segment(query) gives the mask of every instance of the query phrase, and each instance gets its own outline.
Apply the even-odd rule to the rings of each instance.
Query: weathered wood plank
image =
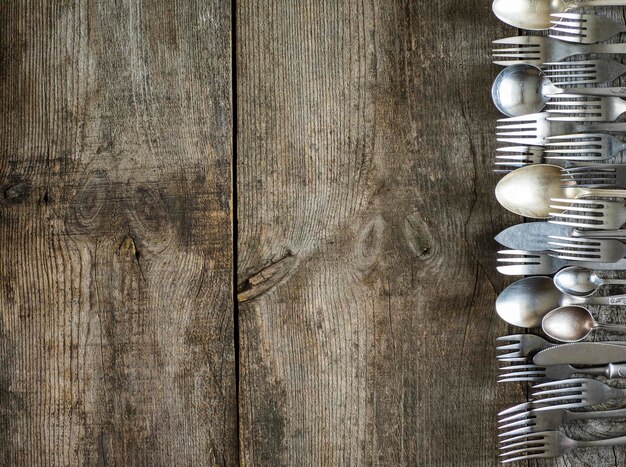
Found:
[[[74,1],[0,3],[1,62],[0,93],[0,189],[0,464],[5,465],[232,465],[238,462],[232,305],[231,151],[231,9],[229,1],[160,1],[156,0],[103,2]]]
[[[241,363],[240,372],[240,404],[243,465],[349,465],[496,466],[496,411],[523,398],[521,386],[496,386],[495,337],[507,333],[507,326],[495,316],[492,303],[506,281],[495,272],[493,235],[516,219],[497,205],[492,192],[496,179],[491,172],[495,145],[494,127],[497,114],[489,100],[489,88],[497,70],[489,64],[490,41],[506,31],[490,13],[490,2],[444,0],[436,2],[362,2],[357,0],[300,2],[244,0],[238,3],[238,120],[239,254]]]

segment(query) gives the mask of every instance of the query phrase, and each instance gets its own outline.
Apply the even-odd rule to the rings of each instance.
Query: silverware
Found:
[[[559,431],[545,431],[512,437],[501,442],[500,450],[503,452],[500,455],[502,464],[507,463],[530,459],[541,458],[554,458],[562,456],[571,451],[578,448],[589,447],[603,447],[621,445],[626,444],[626,436],[621,437],[590,441],[582,441],[571,439]]]
[[[615,136],[604,134],[582,133],[584,134],[572,134],[549,137],[545,145],[544,156],[547,159],[574,161],[602,161],[614,158],[626,149],[626,144],[617,139]]]
[[[604,59],[596,59],[592,60],[544,63],[541,67],[545,76],[549,78],[555,85],[565,85],[594,84],[614,81],[622,75],[626,73],[626,66],[621,63],[614,60]]]
[[[608,230],[614,230],[619,229],[626,221],[626,209],[622,201],[592,200],[575,200],[556,198],[552,197],[550,207],[558,212],[549,213],[551,218],[550,222],[559,225],[580,228],[584,228]],[[582,232],[580,236],[585,236],[586,232]]]
[[[559,13],[565,13],[574,9],[582,7],[615,6],[621,6],[626,5],[626,3],[618,0],[605,0],[577,1],[563,0],[559,1],[551,0],[517,0],[513,2],[509,0],[494,0],[492,7],[494,14],[502,21],[515,27],[532,30],[540,30],[549,29],[551,25],[552,14]]]
[[[542,320],[542,330],[551,338],[558,341],[568,343],[578,342],[589,336],[593,331],[604,330],[624,333],[626,330],[626,325],[611,324],[598,322],[594,319],[589,310],[581,306],[562,306],[547,313]],[[626,295],[611,297],[612,305],[622,305],[626,304]]]
[[[533,403],[538,411],[551,410],[552,407],[568,409],[577,408],[581,408],[606,402],[613,399],[618,399],[626,397],[626,389],[613,388],[604,383],[594,379],[584,378],[574,378],[570,379],[543,383],[533,386],[533,389],[539,389],[539,391],[532,393]]]
[[[549,244],[553,247],[550,250],[555,257],[566,260],[577,261],[611,262],[615,262],[623,259],[626,253],[626,245],[618,240],[610,239],[597,239],[551,236]]]
[[[495,190],[497,198],[501,205],[510,211],[525,217],[538,218],[548,218],[553,211],[550,199],[559,199],[574,200],[591,196],[598,197],[626,198],[626,190],[587,188],[577,187],[572,180],[566,187],[561,181],[561,167],[547,164],[533,164],[516,170],[504,176],[498,183]]]
[[[573,305],[612,305],[616,306],[626,304],[626,295],[619,295],[599,297],[576,297],[565,294],[556,288],[551,278],[544,276],[532,276],[521,279],[506,287],[499,295],[496,300],[496,312],[503,320],[513,325],[525,328],[531,328],[540,326],[545,315],[558,308]],[[558,324],[564,329],[566,324],[558,320],[549,330]],[[553,334],[547,334],[554,338]]]
[[[561,408],[555,408],[545,411],[541,411],[535,410],[532,402],[526,402],[504,410],[499,413],[499,430],[508,430],[499,434],[498,437],[505,437],[558,429],[575,421],[594,419],[611,419],[626,418],[626,409],[621,409],[598,411],[579,411],[575,412]]]
[[[557,13],[550,15],[553,19],[549,22],[554,25],[551,27],[549,36],[558,39],[569,42],[589,44],[604,41],[619,33],[626,32],[626,26],[615,21],[608,17],[604,16],[575,13]]]
[[[626,88],[618,87],[572,87],[560,88],[553,84],[537,66],[520,63],[505,68],[497,75],[492,86],[492,99],[497,108],[504,114],[510,116],[522,116],[542,111],[548,102],[554,97],[565,96],[570,100],[586,96],[613,96],[626,93]]]
[[[564,364],[579,365],[602,365],[611,363],[626,362],[626,342],[621,343],[611,342],[581,342],[579,343],[557,345],[543,349],[536,353],[533,357],[533,363],[540,366]]]
[[[558,121],[603,122],[617,120],[622,114],[626,112],[626,101],[618,97],[585,96],[568,94],[566,95],[559,95],[558,99],[554,99],[547,103],[549,116],[550,120]]]
[[[606,279],[599,277],[595,271],[579,266],[571,266],[563,269],[556,273],[553,279],[555,286],[564,293],[574,296],[589,296],[597,292],[600,287],[607,285],[626,285],[626,279]]]
[[[569,236],[572,229],[566,226],[547,222],[527,222],[509,227],[498,234],[494,239],[501,245],[514,250],[521,250],[521,255],[534,254],[530,252],[542,252],[549,249],[549,236]],[[507,250],[503,250],[500,254],[507,255]]]
[[[498,155],[496,155],[495,167],[494,172],[499,173],[508,173],[515,169],[532,164],[544,163],[544,151],[543,147],[535,146],[515,146],[511,147],[497,148]]]
[[[501,274],[527,276],[553,274],[565,267],[570,266],[583,266],[591,269],[604,270],[626,270],[626,259],[610,263],[604,263],[589,261],[570,261],[557,258],[547,253],[549,252],[517,250],[501,250],[497,252],[500,255],[497,260],[498,264],[497,269]]]
[[[603,376],[610,379],[615,378],[622,378],[621,374],[626,372],[626,365],[621,365],[617,366],[613,364],[592,368],[577,368],[567,364],[544,366],[540,366],[533,364],[516,365],[506,366],[499,368],[500,374],[498,380],[499,383],[510,382],[543,382],[567,379],[575,375],[588,375]]]
[[[626,165],[622,164],[605,164],[601,165],[588,165],[562,169],[561,181],[565,184],[571,180],[575,181],[577,186],[592,188],[626,188]]]
[[[498,337],[496,341],[503,344],[496,347],[496,351],[504,351],[508,353],[497,354],[496,358],[502,361],[519,362],[523,362],[527,361],[527,357],[534,355],[536,352],[553,347],[559,344],[554,344],[537,335],[531,334],[517,334]]]
[[[626,132],[626,123],[588,123],[590,124],[550,120],[548,111],[516,117],[509,117],[498,120],[497,131],[498,141],[515,144],[537,146],[543,146],[550,142],[551,137],[576,133],[586,133],[602,131],[617,132]]]
[[[494,44],[513,47],[495,48],[492,52],[492,56],[496,59],[492,62],[497,65],[508,66],[522,63],[539,66],[547,62],[558,62],[572,56],[586,54],[626,54],[626,46],[622,44],[573,44],[543,36],[514,36],[493,41]]]

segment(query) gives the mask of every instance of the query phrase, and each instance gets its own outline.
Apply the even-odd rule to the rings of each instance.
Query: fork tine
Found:
[[[521,411],[525,411],[530,410],[533,406],[531,402],[524,402],[511,407],[507,409],[503,410],[498,413],[498,416],[506,415]],[[504,420],[513,419],[513,417],[509,417]],[[536,385],[532,387],[536,387],[538,385]],[[516,418],[519,415],[515,415]]]
[[[504,432],[497,434],[498,438],[503,438],[522,434],[531,433],[534,431],[534,425],[531,425],[523,427],[515,429],[514,429]]]
[[[520,341],[524,338],[525,334],[514,334],[512,335],[500,336],[496,338],[497,343],[498,342],[507,341]]]
[[[537,401],[537,404],[553,404],[557,402],[566,401],[571,401],[572,404],[584,405],[583,400],[583,393],[579,394],[571,394],[560,396],[556,396],[540,400]],[[561,407],[560,403],[558,407]]]
[[[534,259],[532,258],[497,258],[497,262],[517,264],[539,264],[539,259],[532,260]]]
[[[529,40],[527,39],[522,36],[512,36],[510,37],[498,39],[492,41],[493,44],[519,44],[528,45],[525,41]],[[529,45],[534,45],[532,44],[528,44]]]
[[[517,427],[523,427],[534,424],[534,418],[529,418],[530,414],[529,412],[525,413],[523,418],[504,424],[500,420],[499,423],[498,430],[504,430]],[[522,434],[524,433],[519,433]]]
[[[545,439],[543,433],[537,433],[535,434],[527,434],[514,437],[504,440],[500,441],[499,445],[506,447],[511,447],[515,444],[521,441],[529,440],[534,441],[541,440]]]
[[[546,456],[544,452],[541,453],[524,455],[508,459],[501,460],[500,463],[504,464],[521,461],[531,459],[541,458],[545,458]]]
[[[516,350],[521,348],[521,345],[518,343],[514,344],[505,345],[497,346],[496,349],[497,350],[503,351],[508,350]]]
[[[569,211],[581,212],[596,213],[602,214],[601,208],[584,207],[572,205],[556,205],[550,204],[549,207],[553,209],[561,209]],[[603,216],[585,216],[591,218],[598,218]],[[566,217],[568,216],[563,216]]]
[[[585,228],[598,228],[598,226],[603,225],[605,224],[592,224],[580,222],[564,221],[557,220],[551,219],[552,220],[548,220],[548,222],[556,225],[561,225],[570,227]]]
[[[573,19],[582,20],[581,14],[579,13],[563,12],[565,13],[551,13],[550,16],[556,18]]]
[[[521,382],[539,382],[544,380],[545,376],[539,375],[535,375],[533,376],[517,376],[509,378],[503,377],[497,378],[497,383]]]

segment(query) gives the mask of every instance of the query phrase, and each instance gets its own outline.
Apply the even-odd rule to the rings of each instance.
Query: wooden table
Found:
[[[493,195],[494,111],[488,92],[496,71],[489,59],[490,41],[511,33],[491,15],[489,1],[280,1],[154,0],[0,2],[0,131],[2,135],[0,177],[0,465],[330,465],[496,466],[496,411],[526,397],[522,386],[495,384],[494,338],[510,331],[493,313],[494,298],[507,282],[495,270],[493,234],[518,220],[498,206]],[[587,458],[572,456],[557,465],[594,465]],[[623,462],[624,451],[608,450]]]

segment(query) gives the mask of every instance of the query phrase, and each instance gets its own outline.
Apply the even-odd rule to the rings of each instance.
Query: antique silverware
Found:
[[[560,95],[558,99],[554,99],[547,103],[547,112],[550,114],[548,118],[555,121],[604,122],[617,120],[622,114],[626,112],[626,101],[618,97],[587,96],[571,94]]]
[[[608,239],[575,238],[571,237],[550,236],[551,251],[554,256],[561,259],[576,261],[615,262],[623,259],[626,252],[626,245],[618,240]]]
[[[582,161],[603,161],[615,158],[619,154],[626,149],[626,143],[622,142],[612,135],[596,133],[584,133],[582,134],[572,134],[549,137],[545,145],[544,156],[547,159],[563,160],[575,162]]]
[[[621,378],[626,377],[626,365],[619,365],[611,364],[595,367],[579,368],[566,364],[543,366],[532,364],[524,364],[520,365],[512,365],[499,368],[500,373],[497,381],[501,383],[508,382],[533,382],[537,383],[551,381],[567,379],[577,375],[582,375],[603,376],[609,379]]]
[[[626,209],[622,201],[592,200],[574,200],[558,198],[553,198],[549,207],[557,211],[549,213],[551,218],[550,222],[559,225],[580,228],[585,228],[607,230],[612,230],[619,229],[626,221]],[[585,236],[588,232],[582,232],[581,236]],[[592,235],[595,239],[598,235]]]
[[[601,270],[626,270],[626,259],[610,263],[605,263],[589,261],[570,261],[557,258],[549,254],[549,252],[517,250],[500,250],[499,253],[497,270],[504,275],[520,275],[524,276],[553,274],[565,267],[576,265]]]
[[[541,67],[545,76],[551,80],[554,85],[564,85],[593,84],[611,82],[615,80],[626,73],[626,66],[621,63],[614,60],[606,59],[595,59],[579,61],[557,62],[544,63]]]
[[[543,30],[551,28],[552,14],[566,13],[574,9],[585,7],[614,6],[625,6],[626,2],[618,0],[591,0],[581,1],[557,0],[518,0],[514,1],[506,0],[494,0],[492,7],[494,14],[502,21],[512,26],[523,29],[534,30]]]
[[[529,356],[533,355],[537,352],[557,345],[550,342],[539,336],[532,334],[517,334],[513,335],[503,336],[497,338],[495,342],[502,343],[496,347],[496,351],[505,352],[497,355],[496,358],[501,361],[520,362],[525,362]]]
[[[521,116],[540,112],[554,96],[565,95],[570,98],[578,96],[612,96],[626,92],[626,88],[616,87],[609,88],[591,87],[583,88],[579,87],[560,88],[551,83],[550,79],[545,76],[539,67],[521,63],[505,67],[497,76],[492,86],[492,99],[497,108],[504,114],[510,116]]]
[[[572,229],[566,226],[545,222],[526,222],[509,227],[498,234],[495,239],[498,243],[513,250],[521,250],[524,255],[531,252],[542,252],[549,249],[549,236],[569,236]],[[505,249],[502,253],[507,254]]]
[[[495,190],[496,196],[501,205],[510,211],[525,217],[538,218],[548,218],[554,210],[551,206],[551,199],[574,200],[591,196],[598,197],[626,198],[626,190],[589,188],[576,187],[573,180],[564,184],[561,180],[562,167],[548,164],[535,164],[520,168],[504,176],[498,183]]]
[[[619,23],[608,17],[596,15],[575,13],[558,13],[550,15],[553,19],[549,22],[553,25],[549,30],[550,32],[549,36],[558,39],[569,42],[588,44],[604,41],[616,35],[626,31],[626,25]]]
[[[626,409],[619,409],[599,411],[579,411],[575,412],[561,408],[554,408],[548,411],[536,411],[532,402],[526,402],[504,410],[499,413],[499,430],[508,430],[500,433],[498,437],[505,437],[558,429],[575,421],[594,419],[611,419],[626,418]]]
[[[572,439],[568,437],[560,431],[545,431],[516,436],[507,439],[501,442],[500,450],[503,452],[500,455],[502,464],[507,463],[530,459],[541,458],[554,458],[562,456],[571,451],[578,448],[591,447],[605,447],[626,444],[626,436],[590,441],[581,441]]]
[[[581,341],[594,331],[601,330],[613,331],[622,333],[626,332],[626,325],[622,325],[602,323],[597,322],[586,308],[579,306],[564,306],[553,310],[546,314],[542,320],[542,329],[552,339],[562,342],[571,343]],[[611,298],[617,302],[614,304],[626,304],[626,296]]]
[[[574,55],[589,54],[626,54],[626,47],[622,44],[574,44],[543,36],[514,36],[493,41],[494,44],[506,46],[502,48],[492,50],[493,64],[508,66],[522,63],[539,66],[547,62],[558,62]]]
[[[535,146],[515,146],[511,147],[497,148],[498,155],[496,155],[495,167],[494,172],[499,173],[508,173],[516,169],[527,165],[543,163],[544,161],[544,151],[543,147]]]
[[[532,393],[533,403],[538,411],[542,411],[549,410],[553,407],[568,409],[586,407],[606,402],[612,399],[618,399],[626,397],[626,389],[621,389],[613,388],[604,383],[594,379],[584,378],[575,378],[571,379],[543,383],[533,386],[533,389],[539,389],[539,391]]]
[[[561,181],[566,183],[571,180],[575,181],[577,186],[592,188],[626,188],[626,164],[604,164],[602,165],[589,165],[567,168],[562,169]]]
[[[533,363],[540,366],[565,364],[580,365],[602,365],[619,362],[626,362],[626,341],[624,342],[583,342],[557,345],[540,350],[533,356]]]
[[[570,295],[584,297],[589,296],[598,291],[600,287],[607,285],[626,285],[626,279],[604,279],[598,276],[596,271],[578,266],[570,266],[558,271],[554,276],[553,281],[556,287],[563,292]]]

